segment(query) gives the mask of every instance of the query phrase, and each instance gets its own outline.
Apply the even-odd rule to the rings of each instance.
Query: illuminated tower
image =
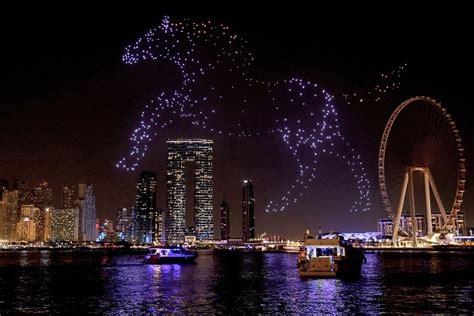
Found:
[[[77,241],[79,237],[79,221],[80,221],[78,208],[71,208],[67,209],[52,209],[51,230],[51,239],[54,241]]]
[[[230,214],[229,205],[225,199],[224,199],[220,205],[221,223],[221,227],[220,225],[221,231],[221,240],[228,240],[230,236]]]
[[[36,224],[36,241],[44,241],[45,239],[47,208],[52,205],[52,189],[49,187],[48,182],[43,180],[34,188],[34,193],[33,204],[40,210],[36,214],[35,220]]]
[[[136,196],[135,219],[135,240],[140,243],[152,243],[159,237],[154,237],[159,235],[155,228],[156,216],[157,211],[156,206],[156,185],[157,177],[156,173],[146,171],[142,171],[136,187]]]
[[[242,220],[243,240],[246,241],[255,238],[255,224],[254,203],[255,202],[254,195],[254,189],[252,184],[250,180],[244,180],[244,184],[242,192]]]
[[[69,209],[74,208],[75,195],[75,191],[74,186],[64,185],[63,184],[62,191],[62,208],[65,209]]]
[[[21,217],[19,221],[16,226],[16,240],[23,241],[27,241],[29,242],[37,240],[37,224],[35,219],[40,210],[33,205],[21,205]]]
[[[96,213],[95,196],[93,193],[93,188],[91,184],[78,184],[78,200],[75,202],[80,209],[80,236],[82,237],[82,241],[96,241],[97,236],[96,225]]]
[[[16,234],[16,225],[19,220],[20,216],[19,199],[19,194],[18,190],[9,191],[5,190],[2,194],[2,199],[0,202],[0,239],[7,240],[15,240]]]
[[[132,242],[133,238],[133,232],[134,224],[133,226],[134,221],[132,209],[122,208],[118,208],[116,218],[116,235],[118,240],[121,241]]]
[[[193,232],[198,240],[213,240],[213,144],[212,140],[200,139],[181,139],[179,140],[167,141],[167,203],[165,228],[166,232],[166,241],[172,243],[183,242],[187,231]]]

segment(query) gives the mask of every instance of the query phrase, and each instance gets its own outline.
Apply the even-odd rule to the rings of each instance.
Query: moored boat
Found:
[[[145,263],[157,264],[166,263],[193,263],[198,255],[196,252],[192,252],[182,248],[178,247],[150,247],[149,252],[144,259]]]
[[[337,238],[327,239],[315,239],[306,234],[303,249],[298,258],[298,263],[299,273],[301,277],[328,277],[351,276],[356,276],[360,275],[362,265],[365,260],[365,256],[361,250],[354,248],[350,245],[344,245],[341,236],[334,236]]]

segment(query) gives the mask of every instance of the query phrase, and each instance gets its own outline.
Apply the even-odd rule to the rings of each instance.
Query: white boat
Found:
[[[306,238],[301,252],[298,258],[298,263],[299,273],[301,277],[326,277],[349,276],[355,276],[360,275],[361,267],[365,259],[362,251],[351,246],[353,245],[343,245],[341,237],[336,235],[336,238],[330,239],[315,239],[310,236]]]
[[[182,248],[178,247],[150,247],[149,252],[144,259],[145,263],[150,263],[154,264],[163,263],[193,263],[198,255],[196,252],[192,252]]]
[[[280,249],[285,252],[292,253],[296,253],[300,252],[301,248],[301,244],[298,242],[287,242],[286,244],[281,246]]]

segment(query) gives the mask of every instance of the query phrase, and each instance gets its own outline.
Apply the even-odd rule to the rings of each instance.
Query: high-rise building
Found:
[[[213,146],[212,140],[200,139],[181,139],[175,140],[167,141],[167,194],[166,199],[167,203],[165,227],[166,235],[166,241],[173,243],[184,242],[187,231],[192,232],[198,240],[208,240],[213,239]]]
[[[75,204],[80,207],[80,239],[83,241],[96,241],[97,236],[96,221],[96,211],[95,196],[93,193],[93,186],[90,184],[83,184],[78,184],[78,199]]]
[[[117,209],[116,222],[116,234],[117,240],[121,241],[132,242],[133,240],[133,233],[134,223],[133,208],[130,209],[124,208]]]
[[[155,242],[162,243],[165,241],[164,238],[164,215],[165,213],[163,209],[159,208],[157,208],[155,214],[154,225],[154,229],[156,233],[155,236]]]
[[[2,194],[2,199],[0,203],[0,240],[15,240],[16,236],[16,225],[20,218],[19,198],[19,194],[18,190],[5,190]]]
[[[14,190],[18,190],[19,203],[19,207],[20,206],[24,204],[30,205],[28,204],[34,204],[36,201],[35,189],[31,189],[25,181],[21,181],[15,178],[14,183],[14,187],[13,185]],[[20,208],[19,211],[20,213]]]
[[[44,235],[42,240],[47,241],[53,240],[52,239],[52,218],[54,210],[54,208],[52,207],[48,207],[45,209],[44,216]]]
[[[393,236],[393,224],[392,219],[388,218],[384,219],[379,219],[378,222],[379,232],[381,232],[382,236],[389,237]],[[423,236],[428,234],[427,221],[424,214],[416,214],[415,217],[417,225],[417,236]],[[459,235],[467,234],[466,228],[464,222],[464,212],[460,211],[462,212],[458,212],[455,221],[456,225],[455,229],[455,233]],[[437,232],[442,230],[444,221],[441,213],[432,213],[431,219],[432,231]],[[402,214],[400,218],[399,227],[402,231],[407,232],[412,232],[412,220],[411,215]]]
[[[220,206],[221,222],[220,229],[221,227],[221,239],[224,240],[228,240],[230,237],[230,214],[229,205],[225,199],[221,202]]]
[[[79,237],[79,233],[80,211],[78,208],[70,208],[68,209],[53,209],[52,213],[51,224],[51,240],[56,241],[78,241]]]
[[[36,215],[35,219],[36,227],[36,235],[37,233],[36,240],[39,241],[44,241],[45,236],[47,208],[52,205],[52,190],[49,186],[47,181],[43,181],[38,183],[38,184],[34,189],[34,194],[33,203],[39,210]]]
[[[63,185],[62,190],[62,207],[63,209],[67,209],[74,208],[75,196],[75,190],[74,186],[67,185]]]
[[[36,232],[37,228],[37,224],[35,218],[37,218],[37,214],[39,213],[39,208],[37,208],[33,204],[29,205],[21,205],[21,216],[19,221],[16,226],[16,240],[21,241],[37,241],[37,234]]]
[[[254,189],[253,185],[250,180],[244,180],[244,183],[242,192],[242,220],[243,240],[246,241],[255,238],[255,219],[254,206],[255,202],[254,195]]]
[[[47,181],[43,181],[38,183],[34,190],[35,192],[35,200],[33,204],[37,207],[41,208],[43,207],[47,207],[52,205],[52,190],[49,186]]]
[[[156,230],[156,215],[157,211],[156,206],[156,185],[157,177],[156,173],[146,171],[142,171],[139,180],[137,181],[136,192],[135,219],[135,225],[136,241],[140,243],[151,243],[157,240],[159,234]]]

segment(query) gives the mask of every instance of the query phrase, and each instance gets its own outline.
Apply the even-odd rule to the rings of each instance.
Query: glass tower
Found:
[[[159,232],[156,231],[156,215],[157,211],[156,206],[156,185],[157,177],[156,173],[146,171],[142,171],[139,179],[137,183],[136,192],[135,221],[135,240],[140,243],[151,243],[159,240]]]
[[[255,202],[254,195],[254,189],[253,185],[250,180],[244,180],[242,199],[242,218],[243,240],[246,241],[255,238],[255,221],[254,206]]]
[[[214,235],[213,228],[213,144],[212,140],[200,139],[180,139],[167,141],[167,203],[165,227],[166,235],[166,241],[170,243],[179,243],[184,241],[184,237],[191,232],[199,240],[212,240]],[[191,212],[191,216],[187,216],[187,212]],[[187,222],[185,220],[192,218]]]
[[[230,237],[230,211],[228,202],[224,199],[221,203],[220,205],[221,221],[221,240],[228,240]]]

